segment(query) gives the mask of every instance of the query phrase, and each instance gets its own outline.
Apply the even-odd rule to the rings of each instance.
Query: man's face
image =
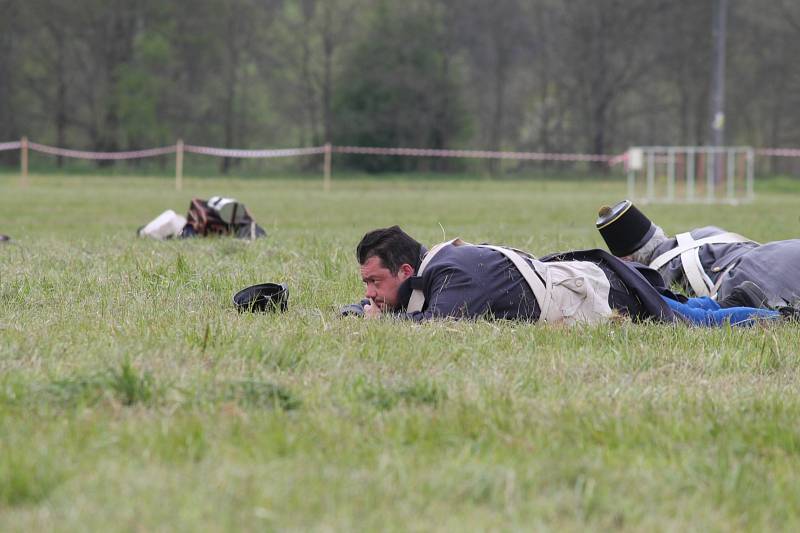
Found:
[[[407,264],[402,264],[396,275],[392,274],[390,270],[384,266],[380,258],[376,256],[372,256],[363,263],[360,268],[362,279],[365,284],[365,297],[372,300],[382,311],[394,309],[398,306],[398,290],[401,284],[413,274],[413,267]]]

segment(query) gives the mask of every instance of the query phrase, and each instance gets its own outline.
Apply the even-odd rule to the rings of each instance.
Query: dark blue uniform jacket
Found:
[[[400,313],[416,321],[445,317],[464,318],[493,318],[538,321],[540,310],[532,291],[516,267],[501,253],[490,249],[470,246],[446,246],[430,261],[422,275],[409,278],[400,286]],[[672,296],[658,272],[642,265],[624,262],[604,251],[596,249],[552,254],[540,259],[544,262],[557,261],[587,261],[597,264],[604,272],[610,281],[609,306],[637,321],[648,320],[672,322],[676,317],[661,298],[659,292]],[[421,312],[405,313],[411,293],[417,287],[425,293],[425,304]]]

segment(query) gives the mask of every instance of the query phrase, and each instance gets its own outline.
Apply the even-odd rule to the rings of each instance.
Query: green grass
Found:
[[[602,244],[592,225],[598,206],[624,197],[622,181],[470,181],[388,178],[335,180],[329,195],[314,180],[188,179],[182,193],[167,178],[34,176],[29,189],[19,189],[16,176],[0,177],[0,230],[15,240],[0,248],[0,531],[479,530],[548,529],[571,530],[796,530],[800,524],[800,329],[795,325],[709,330],[627,323],[570,329],[499,322],[448,322],[419,325],[336,317],[335,306],[359,299],[362,293],[353,251],[360,236],[371,228],[397,223],[429,245],[445,237],[505,243],[540,253]],[[797,182],[784,180],[761,188],[757,202],[743,206],[647,206],[647,213],[670,233],[710,222],[764,241],[800,235]],[[270,237],[253,243],[219,239],[161,242],[137,239],[134,230],[168,208],[184,212],[192,195],[207,197],[218,193],[243,199]],[[230,296],[245,285],[280,280],[290,285],[289,310],[285,315],[237,314]]]

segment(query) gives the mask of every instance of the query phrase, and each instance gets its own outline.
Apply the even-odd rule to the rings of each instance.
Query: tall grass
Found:
[[[593,223],[597,207],[623,197],[621,182],[336,180],[329,195],[311,180],[187,180],[186,192],[176,193],[164,179],[35,176],[27,190],[10,180],[0,183],[0,232],[12,235],[12,243],[0,247],[0,529],[7,531],[56,530],[303,530],[660,529],[731,530],[796,529],[800,521],[800,404],[798,386],[800,331],[795,324],[712,330],[624,323],[571,329],[504,322],[445,322],[421,325],[337,317],[336,307],[362,296],[353,250],[364,231],[396,222],[428,244],[453,237],[510,244],[539,253],[600,245]],[[191,196],[230,195],[243,200],[270,235],[253,243],[221,239],[157,242],[135,238],[134,230],[168,207],[183,212]],[[796,189],[760,192],[759,201],[747,206],[647,206],[646,211],[669,232],[713,223],[762,241],[797,236]],[[290,285],[289,311],[281,315],[238,314],[232,306],[231,294],[248,284],[280,280]]]

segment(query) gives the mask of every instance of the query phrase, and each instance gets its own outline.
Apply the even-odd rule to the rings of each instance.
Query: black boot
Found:
[[[779,311],[783,319],[787,321],[800,322],[800,308],[792,306],[781,306],[775,309]]]
[[[724,299],[717,302],[722,308],[738,307],[769,308],[767,302],[768,298],[760,287],[755,283],[751,281],[746,281],[735,287]]]

